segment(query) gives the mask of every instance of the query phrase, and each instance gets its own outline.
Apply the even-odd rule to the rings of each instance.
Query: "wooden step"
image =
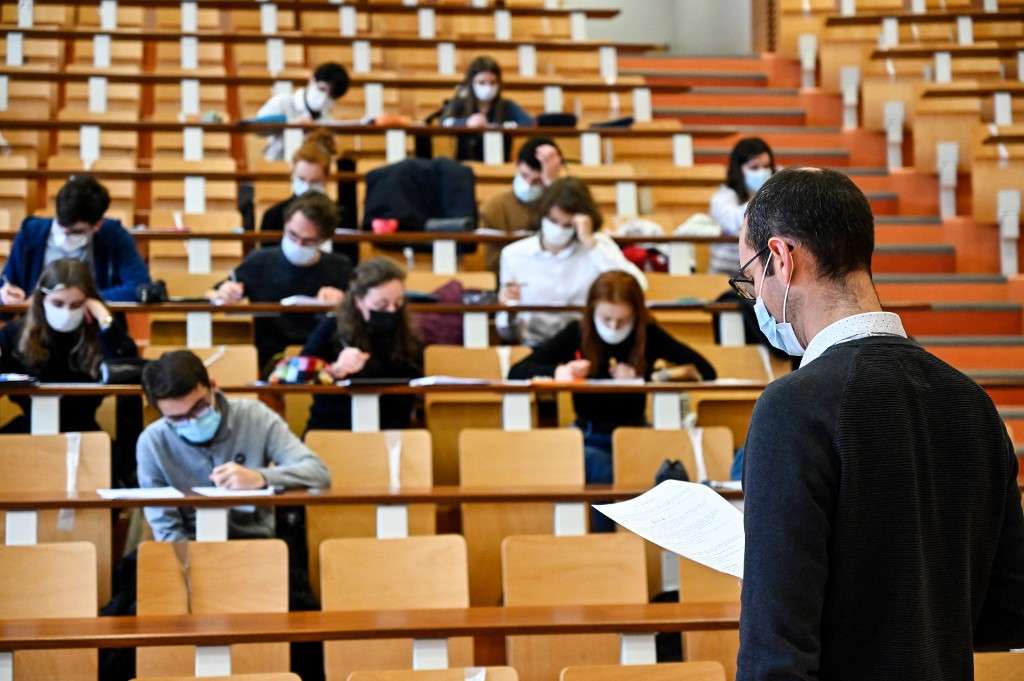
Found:
[[[620,73],[628,70],[632,72],[653,73],[688,71],[717,71],[731,73],[755,73],[766,74],[768,66],[759,55],[726,56],[682,56],[659,54],[647,55],[623,55],[619,57]]]
[[[850,152],[842,148],[789,147],[773,145],[769,142],[772,147],[778,165],[790,167],[810,166],[815,167],[843,167],[850,163]],[[720,146],[706,147],[695,144],[694,158],[697,163],[706,163],[727,164],[731,151],[731,146]]]
[[[755,72],[737,72],[717,70],[666,70],[630,69],[620,68],[619,73],[623,76],[639,76],[652,85],[703,86],[739,86],[748,87],[767,86],[769,79],[768,74]]]
[[[980,383],[998,408],[1024,404],[1024,373],[1017,371],[973,371],[966,374]],[[1023,448],[1018,448],[1018,454],[1024,454]],[[1024,480],[1024,476],[1019,475],[1017,480]]]
[[[760,107],[696,106],[662,107],[653,108],[654,118],[678,120],[685,125],[703,125],[707,124],[728,125],[758,125],[803,127],[807,121],[806,111],[802,108],[782,107]]]
[[[1011,300],[1006,278],[999,275],[980,274],[934,275],[880,274],[874,277],[877,289],[883,301],[934,302],[982,302]]]
[[[1019,303],[1007,302],[989,302],[971,303],[956,302],[952,303],[935,303],[928,310],[906,310],[899,312],[906,330],[914,337],[962,335],[966,332],[976,336],[1011,336],[1021,334],[1024,329],[1024,311]]]
[[[811,165],[863,167],[875,167],[884,165],[886,161],[886,147],[884,135],[861,131],[845,132],[836,127],[824,126],[782,126],[737,125],[733,126],[699,126],[703,129],[728,131],[732,134],[724,137],[694,138],[695,155],[705,162],[725,163],[732,148],[741,138],[755,136],[763,138],[772,148],[782,165]],[[815,154],[835,154],[835,158],[828,163],[814,162]],[[795,156],[786,151],[795,149],[806,150],[805,156]],[[715,150],[701,157],[702,150]],[[786,161],[787,157],[794,158],[795,162]]]
[[[989,372],[1005,372],[1017,370],[1024,365],[1024,336],[971,336],[921,336],[916,339],[932,353],[960,370],[982,374]]]
[[[953,247],[947,244],[878,244],[875,249],[872,265],[873,271],[877,273],[954,273],[956,269],[956,255]]]
[[[922,216],[879,216],[875,222],[875,235],[876,245],[885,244],[931,244],[942,243],[945,236],[942,223],[938,217]]]
[[[999,414],[1003,419],[1011,436],[1012,440],[1017,448],[1019,453],[1024,453],[1024,420],[1024,406],[1017,405],[1013,406],[1005,406],[999,408]]]

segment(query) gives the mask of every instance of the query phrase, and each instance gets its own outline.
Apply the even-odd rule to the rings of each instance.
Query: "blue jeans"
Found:
[[[587,422],[577,421],[576,425],[582,432],[584,440],[584,451],[585,479],[587,484],[613,484],[612,447],[612,438],[611,433],[594,431],[591,424]],[[591,509],[590,514],[590,532],[614,532],[614,523],[604,515]]]

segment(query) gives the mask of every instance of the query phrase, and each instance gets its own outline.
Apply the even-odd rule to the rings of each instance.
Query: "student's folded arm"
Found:
[[[337,352],[331,357],[333,347],[332,338],[337,326],[337,320],[331,316],[321,320],[307,339],[301,352],[301,356],[317,357],[329,363],[333,363],[337,358]]]
[[[139,486],[143,488],[170,487],[170,482],[164,477],[163,472],[157,462],[157,449],[160,445],[154,437],[145,433],[138,439],[137,452],[137,474]],[[180,509],[176,507],[145,506],[144,514],[153,532],[154,538],[158,541],[182,541],[188,539]]]
[[[111,245],[112,250],[111,259],[115,264],[120,284],[101,289],[100,293],[105,300],[113,302],[133,302],[137,300],[137,290],[139,285],[150,283],[151,279],[148,268],[138,251],[134,239],[127,231],[119,227],[113,234]]]
[[[529,379],[540,376],[549,377],[553,376],[558,365],[574,360],[580,345],[580,337],[579,326],[578,322],[572,322],[558,333],[534,349],[531,354],[511,367],[509,371],[509,378],[515,380]]]
[[[654,323],[648,330],[648,346],[652,345],[658,358],[675,365],[693,364],[704,380],[713,380],[717,378],[717,372],[710,362],[698,352],[687,345],[676,340],[661,327]]]
[[[262,413],[259,419],[270,422],[266,439],[265,460],[271,461],[275,465],[255,469],[264,476],[268,486],[329,488],[331,483],[330,473],[322,460],[295,435],[280,416],[267,407],[260,404]]]

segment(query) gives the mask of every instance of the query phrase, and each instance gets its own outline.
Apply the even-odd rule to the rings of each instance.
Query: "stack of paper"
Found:
[[[104,499],[170,499],[183,498],[184,494],[179,490],[173,487],[156,487],[152,488],[101,488],[96,490],[97,494]]]
[[[239,490],[235,490],[211,486],[197,486],[192,488],[192,491],[202,496],[211,497],[239,497],[262,496],[270,496],[274,494],[274,490],[270,488]]]

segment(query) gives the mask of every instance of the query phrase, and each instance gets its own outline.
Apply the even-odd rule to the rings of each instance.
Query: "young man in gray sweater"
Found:
[[[173,487],[186,491],[195,486],[216,486],[235,490],[258,489],[270,486],[297,487],[330,487],[330,474],[322,461],[292,433],[281,417],[258,400],[229,399],[217,391],[201,360],[191,352],[181,350],[166,353],[147,366],[143,374],[143,387],[149,401],[163,417],[142,432],[137,445],[138,476],[141,487]],[[195,539],[195,510],[190,508],[145,507],[145,515],[158,541],[177,541]],[[229,514],[229,536],[233,538],[264,538],[274,536],[274,513],[271,507],[258,507],[250,512],[233,508]]]

